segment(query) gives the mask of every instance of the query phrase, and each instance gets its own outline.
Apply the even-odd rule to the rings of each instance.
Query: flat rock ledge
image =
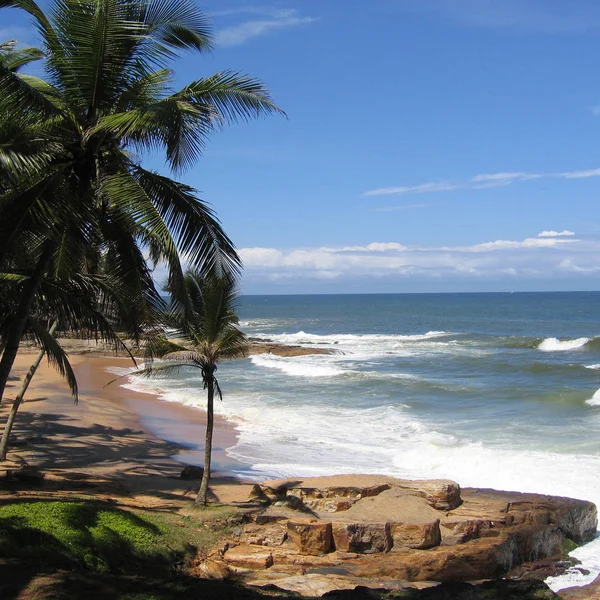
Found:
[[[255,586],[273,586],[305,595],[320,596],[339,590],[351,590],[360,588],[405,590],[435,586],[442,582],[467,582],[506,578],[530,587],[539,580],[573,565],[565,557],[568,550],[593,538],[597,528],[597,508],[591,502],[551,496],[469,488],[463,489],[451,480],[411,481],[376,475],[344,475],[339,476],[268,481],[254,487],[252,495],[258,506],[245,514],[244,522],[234,529],[230,538],[220,543],[199,559],[197,573],[204,577],[234,578]]]

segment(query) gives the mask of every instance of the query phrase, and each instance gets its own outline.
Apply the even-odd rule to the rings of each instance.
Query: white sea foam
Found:
[[[338,334],[326,335],[312,334],[301,331],[293,334],[281,334],[270,337],[280,343],[301,344],[322,344],[326,345],[347,344],[359,343],[364,344],[373,344],[424,341],[444,337],[448,337],[454,334],[442,331],[431,331],[424,334],[408,335],[372,334]]]
[[[600,370],[600,364],[592,364],[590,365],[585,365],[584,364],[585,368],[596,370]]]
[[[279,370],[288,375],[299,377],[332,377],[342,375],[346,372],[344,369],[331,365],[319,363],[313,356],[305,357],[283,357],[272,355],[259,354],[251,357],[252,363],[260,367],[270,368]]]
[[[453,339],[457,334],[441,331],[431,331],[424,334],[410,335],[368,334],[336,334],[326,335],[314,334],[302,331],[298,332],[273,335],[264,333],[256,334],[267,337],[274,342],[286,345],[298,345],[308,347],[317,347],[330,349],[340,354],[348,354],[363,360],[375,359],[391,355],[400,357],[444,354],[487,355],[491,350],[471,345],[460,344],[458,340]]]
[[[566,351],[576,349],[582,347],[590,341],[590,338],[582,337],[577,339],[560,341],[558,338],[547,338],[542,341],[538,347],[538,349],[546,352],[561,351]]]
[[[600,406],[600,389],[598,389],[594,394],[591,399],[587,400],[586,403],[593,406]]]

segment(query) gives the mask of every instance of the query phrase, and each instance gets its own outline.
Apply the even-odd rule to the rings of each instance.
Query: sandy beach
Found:
[[[200,482],[179,479],[184,463],[202,464],[205,429],[205,413],[199,410],[163,401],[155,395],[133,391],[122,387],[126,378],[107,384],[116,377],[106,369],[113,367],[129,367],[133,363],[127,358],[92,355],[75,355],[70,358],[79,384],[79,403],[75,404],[66,385],[57,372],[44,361],[34,377],[19,411],[12,434],[8,460],[0,465],[0,470],[14,469],[26,464],[37,467],[44,473],[47,482],[61,488],[83,489],[90,486],[101,492],[130,495],[148,503],[194,497]],[[223,502],[244,501],[252,486],[230,476],[236,465],[224,450],[236,443],[235,427],[224,419],[216,418],[213,442],[213,499]],[[0,432],[21,382],[35,355],[23,351],[17,358],[0,412]],[[161,439],[149,431],[148,425],[158,422],[165,439]],[[177,442],[197,438],[199,449],[192,450]]]

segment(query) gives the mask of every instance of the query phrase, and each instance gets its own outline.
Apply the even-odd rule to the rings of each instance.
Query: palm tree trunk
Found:
[[[12,408],[7,419],[0,443],[0,461],[6,460],[10,435],[18,410],[23,400],[24,396],[35,373],[45,354],[45,350],[42,349],[31,366],[24,379],[20,390],[14,401]],[[57,328],[59,320],[55,320],[49,331],[50,335],[53,335]]]
[[[12,323],[5,340],[4,350],[0,362],[0,402],[1,402],[11,370],[15,360],[36,293],[45,275],[53,253],[54,245],[49,241],[44,247],[32,275],[24,285],[18,307],[13,316]]]
[[[205,445],[204,464],[204,470],[200,488],[194,504],[205,506],[207,505],[208,485],[210,477],[210,473],[212,446],[214,415],[213,400],[214,402],[214,379],[212,373],[207,383],[207,419]]]

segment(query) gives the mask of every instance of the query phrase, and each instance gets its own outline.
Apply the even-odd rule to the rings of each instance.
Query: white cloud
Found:
[[[478,174],[464,181],[457,181],[429,182],[411,186],[402,186],[379,188],[364,192],[362,196],[397,195],[451,191],[465,189],[483,189],[491,187],[510,185],[515,183],[545,178],[574,179],[580,179],[600,176],[600,168],[590,170],[552,173],[504,172],[496,173]]]
[[[579,240],[565,234],[564,236],[544,237],[530,237],[520,240],[499,240],[464,246],[409,246],[396,242],[375,242],[364,245],[337,247],[323,247],[283,250],[271,248],[243,248],[239,252],[244,264],[244,279],[254,282],[334,280],[339,283],[377,281],[387,284],[391,281],[438,279],[449,282],[475,278],[481,281],[505,280],[529,282],[530,278],[553,278],[573,275],[586,276],[600,270],[600,240],[594,239]]]
[[[527,238],[521,241],[500,240],[478,244],[461,249],[466,252],[481,252],[511,249],[534,248],[549,248],[554,247],[560,244],[579,242],[581,240],[550,238],[546,237],[538,238]]]
[[[348,246],[338,249],[327,249],[333,252],[373,252],[400,251],[405,251],[409,249],[405,246],[395,242],[385,242],[387,243],[375,242],[377,243],[372,243],[366,246]]]
[[[558,265],[558,268],[564,271],[576,273],[594,273],[600,271],[600,266],[594,266],[582,267],[574,263],[571,259],[567,258],[562,260]]]
[[[570,236],[574,236],[575,234],[574,232],[567,230],[560,231],[560,232],[552,230],[545,230],[538,234],[538,237],[549,237]]]
[[[258,14],[264,18],[242,22],[217,30],[216,41],[217,45],[227,47],[240,45],[251,39],[265,35],[277,30],[286,29],[315,22],[318,18],[310,17],[300,17],[296,9],[278,9],[255,7],[248,7],[237,10],[223,11],[214,14],[218,16],[226,16],[244,13]]]
[[[529,180],[543,177],[543,175],[538,173],[514,172],[505,172],[503,173],[483,174],[477,175],[471,178],[470,182],[474,183],[485,182],[510,181]]]
[[[600,168],[597,169],[581,171],[569,172],[553,175],[556,177],[560,177],[568,179],[579,179],[584,178],[595,177],[600,176]]]
[[[399,194],[424,193],[462,189],[466,187],[464,184],[437,182],[432,182],[413,186],[388,187],[368,191],[363,194],[365,196]]]

